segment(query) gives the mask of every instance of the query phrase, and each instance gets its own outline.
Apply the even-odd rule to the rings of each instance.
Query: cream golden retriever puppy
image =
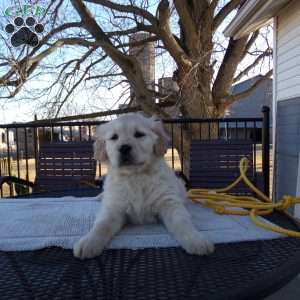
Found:
[[[194,227],[190,215],[185,207],[186,193],[184,185],[175,175],[173,170],[169,168],[164,159],[164,155],[167,149],[168,138],[161,122],[152,118],[147,118],[139,114],[128,114],[98,127],[94,146],[95,158],[108,163],[108,171],[105,181],[102,196],[102,206],[91,230],[74,245],[74,255],[81,259],[94,257],[100,254],[109,243],[115,234],[128,222],[139,224],[155,222],[159,220],[163,222],[168,230],[188,253],[192,254],[203,255],[213,252],[214,248],[213,244],[209,241]]]

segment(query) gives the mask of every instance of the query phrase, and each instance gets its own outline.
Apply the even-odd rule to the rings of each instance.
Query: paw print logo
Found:
[[[12,46],[17,47],[21,46],[22,45],[28,45],[32,47],[36,47],[39,43],[39,39],[38,34],[42,33],[44,30],[44,26],[41,24],[36,22],[36,20],[32,17],[27,17],[25,21],[25,23],[23,17],[16,17],[13,23],[15,24],[10,23],[6,25],[5,30],[8,34],[11,34],[11,42]]]

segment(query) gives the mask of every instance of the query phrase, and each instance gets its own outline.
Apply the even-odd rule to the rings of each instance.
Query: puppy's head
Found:
[[[168,137],[164,130],[162,122],[153,117],[148,119],[140,114],[134,113],[136,114],[127,114],[117,119],[98,127],[96,133],[96,138],[94,146],[94,155],[95,159],[108,162],[113,168],[118,168],[124,170],[141,170],[145,167],[148,167],[156,159],[163,156],[167,149]]]

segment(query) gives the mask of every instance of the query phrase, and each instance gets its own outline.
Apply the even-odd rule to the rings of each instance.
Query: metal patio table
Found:
[[[121,249],[107,249],[97,258],[82,261],[73,257],[72,251],[56,247],[52,247],[35,251],[13,252],[0,252],[0,300],[25,299],[31,300],[36,299],[121,299],[128,300],[198,299],[205,300],[248,299],[254,300],[261,299],[273,293],[286,284],[300,272],[300,239],[289,238],[271,240],[222,244],[217,244],[215,253],[211,255],[202,257],[187,254],[180,248],[152,248],[135,250]],[[66,195],[81,196],[94,196],[100,191],[96,189],[84,189],[80,190],[65,191],[31,195],[29,197],[58,197]],[[295,229],[295,225],[291,221],[281,214],[275,214],[272,218],[273,222]]]

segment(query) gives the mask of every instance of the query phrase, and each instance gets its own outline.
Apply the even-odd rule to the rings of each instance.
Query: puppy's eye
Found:
[[[138,131],[136,131],[134,135],[135,138],[140,138],[145,136],[145,133]]]
[[[118,135],[116,134],[115,134],[109,139],[112,140],[117,140],[118,139]]]

